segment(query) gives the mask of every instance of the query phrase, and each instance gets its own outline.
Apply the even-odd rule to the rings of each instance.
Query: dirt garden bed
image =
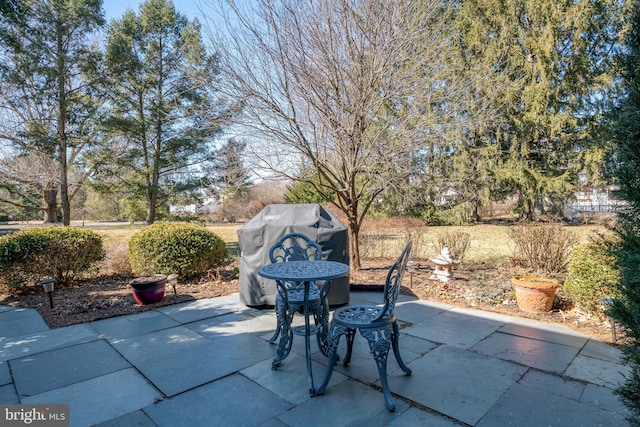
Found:
[[[48,299],[40,286],[33,285],[19,295],[11,295],[6,292],[0,294],[0,304],[37,309],[49,327],[55,328],[122,315],[139,313],[159,307],[193,300],[223,296],[238,292],[238,260],[234,259],[216,271],[192,281],[179,280],[176,295],[171,286],[167,286],[165,298],[161,302],[145,306],[136,303],[128,286],[131,277],[119,275],[109,276],[99,276],[77,282],[65,287],[58,287],[53,295],[54,309],[50,308]],[[521,312],[516,306],[509,281],[509,272],[481,265],[466,265],[455,271],[455,280],[445,283],[429,280],[432,270],[428,263],[420,263],[413,274],[405,273],[401,292],[425,300],[444,302],[455,306],[468,307],[565,325],[584,334],[605,342],[611,342],[611,330],[607,322],[586,316],[571,308],[561,296],[557,298],[552,311],[548,313],[536,314]],[[392,259],[364,259],[361,271],[351,275],[351,282],[355,289],[366,289],[367,285],[383,284]]]

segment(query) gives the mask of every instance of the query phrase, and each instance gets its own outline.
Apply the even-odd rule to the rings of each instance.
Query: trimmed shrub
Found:
[[[581,310],[599,317],[603,316],[601,299],[608,297],[615,297],[617,293],[617,284],[620,279],[620,273],[616,266],[616,258],[610,251],[611,243],[603,238],[590,243],[577,246],[573,248],[563,289],[566,293]]]
[[[535,272],[540,271],[552,274],[563,272],[566,267],[568,262],[572,247],[578,243],[578,239],[575,234],[559,224],[552,224],[550,225],[520,225],[512,227],[508,232],[508,236],[513,240],[516,246],[515,256],[522,257],[526,261],[528,268]]]
[[[129,259],[133,273],[137,275],[160,273],[165,274],[177,273],[181,276],[190,277],[220,265],[227,259],[227,255],[224,241],[214,233],[201,226],[183,222],[158,222],[139,231],[132,236],[129,242]]]
[[[131,266],[129,260],[127,244],[121,244],[116,247],[106,250],[104,259],[100,263],[98,267],[101,273],[111,275],[131,275]]]
[[[448,246],[451,256],[459,261],[463,260],[469,248],[470,242],[470,234],[465,232],[457,231],[449,231],[440,233],[436,236],[436,240],[433,244],[435,249],[439,254],[445,245]]]
[[[16,233],[0,237],[0,282],[12,288],[17,288],[30,284],[34,284],[47,277],[55,278],[61,284],[66,284],[73,279],[90,268],[104,257],[101,236],[91,230],[74,227],[40,227],[22,230]]]

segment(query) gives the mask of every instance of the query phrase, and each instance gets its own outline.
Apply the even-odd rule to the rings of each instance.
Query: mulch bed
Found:
[[[49,304],[49,300],[40,285],[29,286],[18,295],[0,291],[0,304],[37,309],[49,327],[55,328],[123,315],[139,313],[160,307],[193,300],[223,296],[238,292],[238,270],[239,262],[236,258],[217,270],[189,281],[179,279],[175,295],[172,286],[167,286],[164,300],[148,305],[139,305],[135,301],[128,283],[133,277],[120,275],[98,276],[76,281],[67,286],[57,286],[53,296],[53,310]],[[412,274],[405,273],[401,293],[426,300],[443,302],[454,306],[469,307],[547,322],[562,324],[604,342],[611,342],[611,332],[608,322],[583,315],[570,307],[561,297],[556,299],[555,309],[548,313],[533,314],[520,311],[512,298],[508,280],[509,272],[481,265],[469,265],[455,271],[455,280],[445,283],[429,279],[433,269],[426,263],[420,263]],[[364,259],[361,270],[350,277],[352,291],[381,291],[389,267],[394,259]]]

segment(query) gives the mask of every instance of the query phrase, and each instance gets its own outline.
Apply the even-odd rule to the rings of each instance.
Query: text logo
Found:
[[[49,427],[69,427],[69,405],[65,404],[54,404],[50,405],[42,404],[36,404],[32,405],[26,404],[20,404],[4,405],[0,404],[0,426],[26,426]]]

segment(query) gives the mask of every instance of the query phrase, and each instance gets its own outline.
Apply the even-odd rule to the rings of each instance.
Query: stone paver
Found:
[[[620,364],[580,355],[578,355],[564,373],[568,376],[595,384],[612,388],[615,388],[624,381],[625,377],[632,372],[625,366],[621,366]]]
[[[496,321],[482,318],[463,315],[453,312],[447,311],[403,329],[404,333],[418,337],[437,343],[445,344],[457,347],[462,349],[466,349],[493,333],[501,324]]]
[[[133,337],[168,328],[181,325],[177,321],[157,311],[149,311],[134,315],[116,317],[93,322],[90,325],[103,337],[112,343],[126,338]]]
[[[302,425],[330,426],[335,425],[383,425],[395,419],[402,413],[408,409],[408,405],[402,401],[396,401],[397,409],[395,413],[391,413],[386,410],[381,393],[364,384],[351,380],[338,383],[326,390],[326,394],[310,399],[277,417],[287,426]]]
[[[306,372],[306,360],[304,356],[294,352],[290,354],[281,366],[276,370],[271,369],[271,359],[269,359],[244,369],[240,373],[270,391],[292,404],[300,404],[310,399],[306,375],[300,375],[301,372]],[[318,385],[326,370],[326,365],[322,365],[314,361],[313,368],[315,383]],[[336,385],[348,379],[346,376],[338,372],[333,372],[331,384]]]
[[[20,400],[18,398],[17,393],[13,384],[8,384],[6,385],[0,386],[0,403],[13,404],[19,404]]]
[[[290,404],[262,387],[256,383],[238,374],[234,374],[190,391],[190,392],[145,408],[145,412],[156,425],[162,427],[188,426],[193,427],[228,426],[259,425],[283,413],[289,408]]]
[[[12,308],[14,309],[4,310],[0,312],[0,345],[9,338],[20,336],[27,334],[31,334],[42,331],[48,331],[48,327],[38,312],[34,309]]]
[[[59,348],[70,346],[99,339],[99,337],[95,330],[88,325],[84,324],[82,325],[74,325],[63,328],[42,331],[0,340],[0,361],[4,361]]]
[[[100,340],[36,354],[9,361],[19,396],[23,398],[83,381],[130,367],[129,363],[121,356],[105,341]]]
[[[0,403],[69,403],[72,426],[164,426],[259,425],[263,427],[344,425],[355,426],[507,426],[627,426],[627,411],[613,392],[629,370],[622,364],[619,350],[562,326],[424,301],[403,295],[395,309],[400,328],[400,353],[414,374],[406,376],[398,366],[392,351],[388,358],[388,380],[397,408],[393,414],[385,409],[377,368],[366,340],[357,334],[351,364],[345,368],[339,360],[324,395],[311,398],[307,389],[304,338],[295,336],[291,354],[276,371],[270,368],[277,346],[268,343],[276,324],[273,310],[257,310],[241,305],[237,294],[226,297],[193,301],[140,313],[50,331],[35,311],[0,307]],[[312,337],[312,355],[315,384],[321,383],[326,371],[326,361]],[[382,302],[381,293],[359,292],[350,294],[350,304]],[[344,355],[346,344],[342,339],[338,353]]]
[[[390,389],[395,393],[452,418],[471,425],[477,423],[490,408],[500,399],[502,395],[520,379],[528,369],[526,367],[451,346],[440,346],[407,365],[414,371],[412,376],[396,375],[390,376],[389,381]]]
[[[584,384],[571,384],[575,381],[565,381],[566,387],[556,384],[564,380],[554,377],[555,382],[554,387],[541,387],[536,376],[541,374],[534,373],[509,389],[494,407],[493,406],[477,425],[482,426],[510,426],[535,427],[546,425],[557,427],[568,426],[585,425],[585,413],[589,414],[588,422],[590,426],[624,426],[628,424],[620,414],[603,408],[595,408],[574,395],[576,387],[584,387]],[[565,393],[564,388],[569,388],[569,394]]]
[[[428,412],[412,407],[387,424],[388,427],[414,427],[418,426],[441,427],[458,427],[461,425],[445,417]]]
[[[45,404],[54,402],[59,403],[68,403],[70,407],[70,425],[76,427],[93,425],[148,406],[161,397],[160,393],[148,383],[142,375],[132,368],[122,370],[46,392],[21,399],[21,403],[32,404],[38,403]]]
[[[470,350],[500,359],[514,362],[544,370],[560,373],[564,372],[576,356],[580,349],[565,345],[515,335],[500,333],[495,333],[470,348]]]
[[[161,307],[156,310],[164,314],[181,323],[189,323],[223,314],[232,313],[236,311],[248,309],[245,306],[241,305],[237,297],[222,297],[214,299],[203,299],[185,303]]]
[[[263,340],[251,334],[244,334],[220,336],[213,339],[208,339],[185,327],[181,326],[121,340],[113,345],[131,364],[135,366],[157,387],[167,396],[172,396],[240,370],[271,356],[272,352]]]
[[[96,425],[96,427],[133,427],[131,426],[140,427],[156,427],[156,424],[141,410],[137,410],[139,411],[132,412],[114,419],[106,421]]]
[[[588,337],[563,326],[539,322],[535,322],[529,319],[521,319],[513,318],[510,322],[500,327],[499,332],[533,339],[541,341],[556,343],[564,345],[571,346],[578,348],[582,348],[588,340]]]
[[[9,366],[7,362],[0,362],[0,385],[10,384],[12,382],[12,378],[11,374],[9,370]]]

